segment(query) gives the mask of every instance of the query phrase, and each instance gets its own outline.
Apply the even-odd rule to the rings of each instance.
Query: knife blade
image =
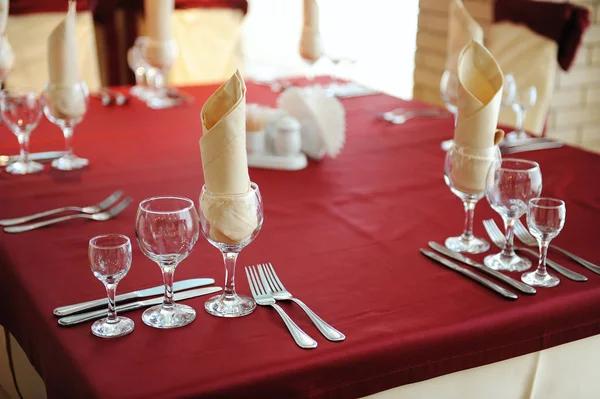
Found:
[[[64,316],[75,313],[96,308],[102,306],[107,306],[108,302],[107,298],[104,298],[65,306],[58,307],[52,312],[57,316]],[[164,285],[154,287],[150,288],[117,295],[115,298],[115,303],[138,298],[148,297],[164,293]],[[174,292],[210,285],[215,283],[214,279],[210,278],[198,278],[192,279],[178,281],[173,284],[173,288]]]
[[[64,317],[58,319],[58,324],[62,326],[70,326],[97,319],[107,316],[107,309],[103,309]],[[155,305],[161,304],[163,300],[163,296],[155,298],[125,304],[117,306],[116,308],[117,314]],[[192,298],[217,292],[223,289],[220,287],[206,287],[208,288],[203,288],[185,291],[174,294],[174,301],[180,301]]]
[[[440,256],[435,253],[425,249],[421,248],[420,250],[422,254],[451,269],[477,282],[494,291],[504,297],[508,299],[516,300],[518,296],[512,292],[476,274],[471,271],[460,266]]]
[[[503,155],[514,154],[524,152],[542,150],[558,148],[563,147],[565,144],[562,142],[556,141],[558,142],[553,142],[539,143],[519,145],[519,146],[501,148],[501,152]]]
[[[520,281],[514,279],[496,270],[490,268],[467,257],[460,253],[453,251],[438,243],[431,241],[428,244],[431,248],[440,253],[460,262],[476,268],[508,284],[526,294],[532,295],[536,293],[536,289]]]
[[[66,153],[63,151],[51,151],[47,152],[35,152],[29,154],[29,160],[36,161],[40,162],[53,160],[62,157]],[[19,155],[14,155],[10,156],[6,155],[0,155],[0,167],[7,166],[12,163],[19,159]]]

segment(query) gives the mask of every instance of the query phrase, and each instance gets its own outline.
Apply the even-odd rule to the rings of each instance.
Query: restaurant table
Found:
[[[400,100],[382,94],[346,99],[347,144],[337,158],[308,163],[307,169],[291,172],[250,168],[251,179],[259,185],[264,200],[265,220],[258,238],[240,253],[236,280],[238,293],[250,294],[242,266],[271,261],[285,286],[348,338],[340,343],[324,339],[297,305],[282,302],[284,309],[319,345],[314,351],[297,348],[275,310],[259,306],[250,316],[233,319],[215,318],[204,311],[205,296],[185,301],[197,311],[196,321],[184,328],[158,331],[143,324],[140,310],[127,314],[137,323],[133,334],[111,341],[92,336],[89,323],[67,328],[59,327],[51,311],[58,306],[105,296],[104,287],[90,272],[87,257],[88,240],[97,234],[124,233],[133,240],[133,265],[118,287],[117,294],[161,284],[160,268],[141,253],[135,241],[134,226],[137,202],[154,195],[181,195],[197,200],[204,180],[199,148],[201,106],[217,86],[185,88],[197,99],[193,105],[165,110],[151,110],[135,99],[124,107],[104,107],[94,98],[83,122],[74,131],[75,154],[90,159],[90,166],[79,171],[59,172],[48,167],[38,175],[14,176],[0,172],[0,218],[14,217],[62,206],[95,204],[118,188],[134,199],[132,206],[110,221],[76,220],[20,234],[0,233],[0,324],[13,334],[44,382],[49,398],[114,398],[279,397],[344,398],[364,396],[474,368],[530,354],[589,337],[596,340],[586,348],[600,348],[596,335],[600,332],[600,277],[552,251],[550,257],[590,278],[584,284],[562,278],[559,287],[539,290],[535,296],[521,295],[511,302],[420,255],[429,240],[441,241],[460,232],[463,225],[463,206],[444,183],[441,141],[452,137],[452,118],[422,118],[398,126],[377,119],[373,112],[401,107],[424,108],[425,104]],[[543,195],[564,198],[567,208],[566,226],[555,243],[595,263],[600,263],[597,245],[600,234],[600,156],[576,148],[566,147],[517,155],[540,162],[544,182]],[[201,237],[192,254],[180,264],[174,278],[212,277],[222,286],[225,273],[219,251]],[[63,142],[60,130],[44,119],[31,136],[31,151],[61,150]],[[247,102],[274,105],[277,95],[268,88],[248,83]],[[484,218],[500,219],[483,199],[476,208],[475,234],[485,236],[481,223]],[[17,153],[16,139],[4,126],[0,128],[0,154]],[[576,366],[572,366],[573,380],[578,385]],[[527,372],[536,374],[535,364]]]

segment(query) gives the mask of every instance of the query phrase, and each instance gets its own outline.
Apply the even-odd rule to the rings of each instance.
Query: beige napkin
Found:
[[[513,75],[518,87],[522,89],[531,86],[537,87],[537,100],[533,108],[528,110],[524,122],[524,126],[527,131],[537,134],[542,133],[551,104],[554,90],[554,84],[557,71],[557,58],[558,46],[556,42],[540,35],[521,24],[516,24],[509,22],[493,23],[486,36],[486,46],[500,65],[504,73]],[[500,111],[499,122],[503,125],[516,126],[515,112],[509,107]]]
[[[458,113],[454,139],[456,145],[462,147],[462,151],[453,151],[453,167],[451,175],[453,186],[462,193],[482,195],[485,189],[485,182],[488,169],[498,151],[496,146],[503,137],[504,132],[496,129],[502,95],[503,81],[503,76],[499,66],[488,50],[482,45],[475,41],[471,41],[463,50],[460,55],[458,67]]]
[[[172,36],[171,21],[171,17],[174,7],[174,0],[145,0],[144,3],[146,29],[149,39],[155,41],[166,41],[171,40]]]
[[[0,35],[3,35],[0,38],[0,68],[4,71],[10,71],[13,66],[15,58],[14,56],[14,52],[10,44],[6,35],[7,22],[8,18],[9,6],[9,0],[0,0]],[[6,75],[1,78],[6,80]]]
[[[250,181],[247,167],[245,113],[245,86],[241,73],[237,72],[211,96],[204,105],[201,112],[203,135],[199,142],[204,172],[205,188],[215,195],[202,196],[200,202],[201,210],[211,226],[210,235],[213,240],[229,244],[238,244],[251,236],[258,224],[255,206],[255,195],[246,195],[250,189]]]
[[[8,18],[9,8],[9,0],[0,0],[0,34],[4,34],[6,31]]]
[[[304,20],[299,49],[300,54],[302,58],[308,61],[315,62],[322,56],[322,47],[319,26],[319,9],[316,0],[304,0],[303,10],[304,8],[303,17]]]
[[[84,93],[80,90],[77,90],[75,86],[79,81],[77,46],[76,33],[76,2],[70,0],[66,17],[52,32],[48,40],[48,55],[49,77],[50,88],[48,94],[50,98],[55,116],[59,118],[76,118],[81,116],[85,113],[86,107],[86,101]]]
[[[462,49],[472,40],[483,43],[483,29],[474,19],[465,8],[462,0],[452,0],[449,7],[449,21],[447,43],[447,51],[446,64],[445,68],[453,73],[457,73],[459,56]]]

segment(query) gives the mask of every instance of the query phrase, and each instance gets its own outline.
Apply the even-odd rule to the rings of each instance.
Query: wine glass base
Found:
[[[457,252],[473,254],[477,254],[485,252],[489,250],[490,246],[488,242],[481,238],[473,237],[470,239],[464,239],[461,237],[451,237],[446,239],[445,244],[446,247],[451,250]]]
[[[187,325],[196,319],[196,313],[194,309],[189,306],[181,304],[175,304],[169,307],[163,306],[162,304],[150,308],[143,312],[142,317],[143,322],[147,325],[155,328],[166,329],[182,327]]]
[[[235,295],[227,296],[222,294],[210,298],[205,304],[205,310],[211,315],[219,317],[239,317],[251,314],[256,309],[256,304],[254,300],[248,297]]]
[[[525,283],[531,286],[547,287],[548,288],[556,286],[560,283],[560,279],[557,277],[548,273],[542,274],[537,271],[525,273],[521,276],[521,280]]]
[[[495,270],[510,271],[515,271],[519,272],[524,271],[530,268],[532,264],[528,259],[522,258],[516,255],[509,257],[504,256],[500,253],[493,255],[489,255],[484,258],[484,264],[490,268]]]
[[[126,317],[118,316],[117,318],[117,322],[113,323],[109,323],[107,318],[102,319],[94,322],[91,328],[92,333],[96,336],[103,338],[114,338],[124,336],[130,334],[134,329],[135,324],[134,321]]]
[[[144,101],[148,98],[149,91],[148,91],[147,87],[136,85],[131,88],[129,92],[132,96]]]
[[[514,130],[506,134],[504,138],[505,140],[510,142],[511,141],[521,140],[529,138],[529,136],[523,131]]]
[[[441,147],[444,151],[448,151],[451,149],[454,144],[454,140],[450,139],[451,140],[446,140],[441,143]]]
[[[51,164],[53,168],[60,170],[66,171],[80,169],[90,164],[87,159],[77,157],[73,154],[70,155],[65,155],[62,157],[54,160]]]
[[[45,168],[42,164],[32,161],[24,162],[22,161],[18,161],[11,164],[6,167],[6,172],[19,175],[29,174],[41,172]]]
[[[177,99],[168,96],[164,93],[159,95],[150,95],[146,97],[146,104],[149,108],[154,109],[162,109],[171,108],[180,105],[181,101]]]

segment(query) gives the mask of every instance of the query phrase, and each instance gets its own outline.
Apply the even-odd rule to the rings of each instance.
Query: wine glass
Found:
[[[143,200],[139,205],[136,220],[135,232],[139,246],[143,254],[158,264],[162,271],[165,288],[163,303],[148,309],[142,315],[143,322],[151,327],[160,328],[175,328],[187,325],[195,319],[197,313],[189,306],[175,303],[173,296],[174,273],[177,265],[191,253],[199,237],[198,215],[193,203],[190,199],[179,197],[154,197]]]
[[[83,168],[90,163],[87,159],[77,157],[74,153],[72,143],[74,127],[81,122],[88,108],[89,92],[85,82],[81,81],[73,85],[67,86],[62,86],[49,83],[46,86],[43,93],[44,103],[44,113],[50,122],[56,125],[62,130],[65,140],[66,154],[60,158],[56,159],[52,162],[52,166],[56,169],[65,171]]]
[[[19,160],[7,166],[6,171],[13,174],[27,174],[39,172],[43,170],[43,165],[29,159],[29,139],[31,133],[38,125],[42,115],[42,100],[32,89],[4,89],[0,94],[0,114],[2,119],[16,136],[20,145],[20,155]]]
[[[514,159],[505,159],[492,162],[488,173],[485,192],[486,197],[492,208],[502,216],[506,231],[506,242],[502,251],[494,255],[488,255],[484,260],[485,265],[496,270],[523,271],[531,267],[531,262],[516,255],[513,245],[514,231],[514,222],[527,212],[529,199],[540,197],[542,189],[542,175],[538,164],[533,161]]]
[[[557,236],[564,226],[566,214],[566,208],[563,200],[551,198],[534,198],[529,201],[527,217],[527,222],[530,233],[537,239],[540,251],[539,261],[537,270],[523,274],[521,278],[526,284],[534,286],[553,287],[559,284],[559,278],[547,272],[546,267],[546,260],[548,248],[551,240]]]
[[[143,58],[149,67],[154,68],[151,89],[146,99],[147,104],[152,108],[164,108],[171,107],[177,104],[177,100],[170,96],[166,87],[166,83],[165,79],[170,69],[176,60],[178,53],[178,45],[176,40],[157,41],[149,40],[142,47]],[[145,72],[148,73],[148,67]]]
[[[145,62],[143,57],[144,47],[147,43],[149,39],[148,37],[137,37],[133,46],[128,50],[127,57],[128,64],[135,76],[136,84],[130,89],[130,93],[134,96],[142,100],[145,100],[148,89],[146,79],[146,73],[148,65]]]
[[[318,29],[304,26],[302,31],[301,40],[299,46],[299,53],[302,59],[308,66],[306,73],[306,77],[309,82],[313,82],[315,75],[315,64],[321,59],[323,52],[320,33]]]
[[[458,101],[457,97],[458,89],[458,75],[450,70],[445,70],[440,81],[440,90],[441,96],[446,108],[453,116],[453,120],[454,126],[456,126],[458,109]],[[448,151],[452,147],[453,141],[452,139],[443,141],[441,145],[444,150]]]
[[[249,192],[245,194],[231,195],[225,195],[209,192],[204,185],[200,197],[200,221],[202,232],[209,242],[221,251],[225,265],[225,287],[221,295],[210,298],[205,304],[206,311],[214,316],[225,317],[239,317],[252,313],[256,306],[254,300],[245,296],[238,296],[235,289],[235,268],[238,255],[241,250],[256,238],[261,228],[263,221],[263,205],[258,185],[252,182]]]
[[[501,103],[501,108],[511,107],[514,105],[516,97],[517,88],[515,79],[513,75],[509,73],[509,74],[504,75],[504,80],[502,96]]]
[[[485,240],[474,236],[473,231],[474,210],[477,202],[484,196],[487,172],[491,164],[501,157],[498,147],[487,149],[472,149],[459,146],[454,144],[446,155],[444,171],[444,180],[454,194],[463,201],[465,212],[464,232],[458,237],[448,237],[445,242],[446,247],[457,252],[463,252],[475,254],[485,252],[490,248],[490,244]]]
[[[506,139],[510,141],[511,140],[525,139],[528,137],[524,129],[524,120],[526,112],[534,106],[537,100],[537,89],[533,85],[525,88],[517,90],[514,103],[511,105],[516,114],[516,129],[506,135]]]
[[[0,86],[3,85],[13,68],[15,57],[14,51],[8,40],[6,33],[2,33],[0,36]]]
[[[131,333],[134,329],[134,322],[129,318],[117,315],[115,304],[115,297],[117,285],[120,281],[129,271],[132,261],[132,252],[130,240],[127,236],[116,234],[109,234],[94,237],[89,242],[88,254],[90,262],[90,266],[94,276],[104,284],[106,289],[108,300],[108,316],[93,323],[91,330],[94,335],[104,338],[113,338],[123,336]]]

